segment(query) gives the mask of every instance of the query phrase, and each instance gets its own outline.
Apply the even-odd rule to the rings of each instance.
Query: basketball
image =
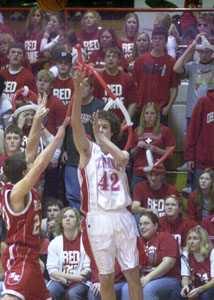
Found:
[[[42,10],[46,12],[51,13],[57,12],[61,10],[66,6],[67,2],[67,0],[37,0],[38,5]]]

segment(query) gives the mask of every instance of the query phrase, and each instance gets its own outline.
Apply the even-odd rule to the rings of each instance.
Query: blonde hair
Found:
[[[83,15],[82,20],[81,18],[81,23],[82,27],[86,28],[85,27],[85,23],[84,25],[86,15],[89,13],[91,13],[96,20],[96,25],[98,26],[100,24],[101,20],[100,14],[96,11],[94,10],[87,10]]]
[[[140,136],[143,134],[146,127],[145,118],[144,119],[145,110],[150,107],[154,109],[157,115],[153,129],[153,133],[156,135],[157,135],[161,132],[160,127],[160,112],[156,103],[152,102],[147,102],[149,103],[145,104],[143,108],[140,117],[140,119],[138,131],[137,133],[139,137]]]
[[[1,33],[0,36],[0,43],[7,42],[10,44],[13,44],[14,42],[14,41],[13,37],[9,34],[5,33]]]
[[[172,23],[172,19],[170,15],[165,13],[159,13],[157,14],[156,15],[156,20],[162,23],[160,27],[164,27],[167,30],[168,34],[174,36],[178,44],[179,42],[180,44],[180,36],[178,31],[174,23]]]
[[[131,61],[135,60],[138,56],[139,54],[136,46],[136,42],[139,36],[141,35],[145,35],[148,41],[148,48],[146,52],[145,50],[145,53],[150,51],[151,50],[150,45],[150,38],[148,34],[149,33],[143,32],[138,32],[135,37],[134,39],[134,43],[132,51],[132,53],[130,61]]]
[[[55,80],[55,78],[52,72],[46,70],[42,70],[38,72],[37,76],[37,80],[39,80],[43,78],[48,81],[53,85]]]
[[[29,12],[26,23],[26,25],[25,25],[27,37],[31,37],[30,36],[33,30],[33,25],[32,20],[33,16],[36,11],[40,11],[39,12],[41,16],[41,21],[39,27],[38,35],[42,34],[43,30],[44,32],[45,20],[45,15],[43,11],[42,11],[40,7],[36,6],[34,7],[32,7]]]
[[[199,225],[195,227],[190,229],[187,234],[186,243],[186,250],[189,254],[191,251],[188,242],[188,238],[190,234],[190,233],[194,232],[199,236],[201,240],[200,247],[200,254],[205,258],[207,258],[208,257],[210,253],[213,248],[213,246],[208,234],[207,231],[200,226]]]
[[[72,210],[75,214],[77,223],[76,224],[77,228],[79,233],[81,233],[81,228],[80,223],[81,219],[79,211],[74,207],[66,207],[62,209],[57,217],[56,216],[55,223],[55,232],[59,235],[64,233],[64,229],[62,225],[62,220],[65,213],[66,212],[69,210]]]
[[[137,23],[136,35],[138,33],[139,29],[139,19],[136,13],[132,12],[131,12],[129,13],[125,16],[124,21],[123,29],[121,34],[121,38],[123,41],[127,41],[128,39],[127,40],[126,26],[126,22],[129,18],[134,17]]]

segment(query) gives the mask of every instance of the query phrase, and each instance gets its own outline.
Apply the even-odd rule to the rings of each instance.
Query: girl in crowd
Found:
[[[141,234],[139,252],[140,257],[145,251],[147,258],[147,263],[142,266],[142,273],[141,282],[143,290],[143,295],[145,300],[154,300],[167,299],[173,290],[180,290],[180,271],[178,259],[179,255],[178,245],[174,238],[168,233],[159,231],[159,224],[157,215],[152,212],[146,212],[142,214],[139,223],[139,230]],[[126,283],[122,288],[122,300],[128,300],[128,288]]]
[[[98,27],[101,21],[101,18],[98,12],[93,10],[87,10],[83,15],[81,22],[81,23],[83,30],[77,33],[77,36],[82,42],[83,47],[87,55],[87,61],[90,57],[91,53],[95,50],[99,50],[100,46],[99,45],[98,39],[100,28]]]
[[[26,52],[26,54],[31,64],[32,72],[36,73],[43,68],[43,64],[47,61],[47,58],[43,57],[41,53],[40,52],[40,47],[41,41],[43,37],[45,24],[45,17],[44,13],[39,7],[35,6],[36,7],[32,7],[28,15],[25,27],[25,32],[21,35],[20,40],[24,45]]]
[[[202,228],[203,228],[208,232],[210,239],[214,245],[214,214],[209,216],[208,216],[204,218],[201,224]]]
[[[148,165],[146,154],[146,150],[149,149],[151,150],[154,160],[158,159],[162,156],[168,151],[170,147],[175,145],[175,140],[171,131],[168,127],[160,124],[160,113],[158,108],[156,104],[152,102],[148,102],[143,108],[140,118],[139,126],[135,129],[133,137],[133,143],[131,151],[131,156],[134,161],[133,169],[132,186],[133,192],[135,186],[138,182],[146,180],[145,175],[143,171],[138,169]]]
[[[159,220],[160,227],[165,231],[168,232],[173,235],[173,237],[177,240],[179,247],[180,253],[182,253],[184,248],[186,244],[186,237],[188,230],[196,226],[197,222],[193,220],[189,220],[185,218],[182,212],[181,201],[179,197],[175,195],[171,195],[165,199],[165,216],[160,217]]]
[[[172,57],[176,58],[176,52],[178,48],[178,44],[180,43],[180,36],[175,24],[172,23],[172,19],[170,15],[168,14],[162,13],[158,13],[156,16],[154,23],[154,29],[160,27],[161,27],[165,28],[168,33],[168,39],[167,43],[166,48],[168,55],[172,56]]]
[[[131,56],[127,58],[127,59],[129,63],[128,71],[131,73],[132,73],[135,61],[139,56],[150,51],[150,40],[149,35],[145,32],[140,32],[138,33],[137,33],[134,39],[134,43]]]
[[[124,25],[123,30],[121,36],[122,37],[118,39],[118,44],[125,56],[125,58],[131,56],[133,47],[134,39],[139,30],[139,20],[137,14],[133,12],[131,12],[127,14],[124,19]]]
[[[198,185],[197,189],[190,194],[188,200],[188,205],[187,214],[189,218],[195,220],[200,224],[204,218],[214,213],[214,172],[212,169],[208,168],[203,170],[200,176],[198,181]]]
[[[100,49],[98,50],[93,51],[90,57],[89,62],[90,64],[91,62],[98,71],[102,71],[105,66],[105,60],[104,62],[105,57],[105,53],[108,48],[117,46],[117,40],[116,35],[113,29],[109,28],[104,28],[100,30],[100,31],[98,39],[100,45]],[[121,57],[120,64],[119,64],[123,69],[127,69],[127,62],[125,59],[124,54],[122,54]]]
[[[55,14],[51,14],[49,21],[47,24],[43,37],[41,41],[40,51],[43,53],[46,51],[50,51],[53,47],[60,43],[61,43],[62,37],[63,32],[64,34],[64,21],[62,15],[59,13],[53,13]]]
[[[87,278],[90,273],[90,261],[86,254],[82,243],[82,239],[80,231],[80,214],[76,208],[67,207],[62,209],[55,222],[55,226],[56,231],[59,235],[50,242],[48,249],[47,265],[46,266],[51,280],[49,282],[47,286],[53,300],[61,299],[67,293],[67,299],[77,299],[84,300],[87,295],[88,289],[87,282]]]
[[[181,261],[181,265],[182,287],[181,294],[182,298],[174,295],[174,300],[181,299],[196,299],[205,300],[209,300],[214,299],[214,250],[211,242],[207,233],[204,229],[199,226],[197,226],[189,230],[187,235],[187,239],[186,243],[187,245],[186,250],[183,255]]]

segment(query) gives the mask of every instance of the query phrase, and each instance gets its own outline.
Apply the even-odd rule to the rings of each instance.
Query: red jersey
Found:
[[[211,133],[214,132],[214,90],[209,90],[207,93],[207,97],[203,97],[199,99],[193,111],[190,124],[188,128],[185,140],[185,148],[184,157],[185,161],[195,161],[195,168],[197,169],[214,168],[214,135]]]
[[[176,60],[167,54],[160,57],[153,57],[150,53],[146,53],[137,58],[134,65],[133,74],[133,79],[137,84],[139,100],[139,106],[140,112],[144,105],[149,102],[155,102],[161,112],[165,106],[169,103],[170,95],[170,88],[179,86],[179,79],[177,74],[172,70]]]
[[[2,205],[2,213],[4,221],[8,230],[5,242],[8,244],[12,244],[16,243],[25,245],[29,247],[29,248],[33,248],[39,251],[40,245],[40,240],[39,236],[41,224],[41,206],[40,197],[36,190],[32,189],[29,193],[29,199],[27,204],[23,211],[17,213],[12,210],[9,203],[9,195],[13,187],[12,183],[7,183],[4,188],[3,194]]]
[[[182,252],[182,250],[186,245],[186,237],[189,230],[194,227],[198,225],[198,224],[196,221],[192,220],[182,219],[182,215],[179,215],[176,219],[171,222],[170,222],[166,216],[163,216],[159,218],[159,223],[162,229],[167,232],[171,234],[173,234],[172,235],[178,243],[180,252]]]
[[[25,68],[24,67],[18,72],[14,72],[16,73],[11,72],[10,69],[6,69],[1,72],[1,75],[3,75],[5,79],[5,85],[6,85],[4,90],[3,93],[7,98],[8,100],[12,101],[12,98],[15,93],[18,89],[25,87],[23,86],[28,86],[28,88],[34,92],[36,92],[36,80],[34,76]]]
[[[158,210],[159,216],[161,216],[165,215],[165,199],[169,196],[173,194],[177,195],[178,197],[178,192],[175,187],[171,185],[166,183],[162,183],[162,185],[161,189],[157,190],[155,190],[151,189],[148,181],[145,181],[137,183],[134,190],[133,201],[137,201],[141,203],[141,206],[145,208],[154,209]]]
[[[132,54],[133,47],[134,45],[133,40],[129,40],[123,41],[122,39],[118,38],[118,45],[120,49],[121,49],[124,54],[125,58],[127,58],[131,56]]]
[[[89,63],[93,63],[95,68],[104,68],[106,64],[105,63],[104,58],[105,60],[105,54],[103,50],[104,49],[101,49],[93,51],[91,55],[90,56]],[[121,59],[119,65],[120,66],[124,68],[125,71],[128,67],[128,63],[125,58],[124,54],[122,52],[121,57]]]
[[[202,222],[201,225],[208,233],[211,240],[214,245],[214,216],[212,213],[212,215],[205,217]]]
[[[200,278],[201,279],[201,283],[200,286],[201,286],[209,282],[214,276],[214,270],[213,266],[214,260],[214,250],[213,248],[207,258],[204,258],[204,260],[199,262],[199,261],[196,260],[194,254],[185,252],[184,254],[188,259],[191,266]],[[186,274],[190,272],[189,271],[183,259],[181,261],[181,276],[189,276]]]
[[[80,246],[80,235],[77,236],[76,239],[71,241],[67,240],[65,236],[63,234],[63,253],[62,268],[62,272],[68,274],[72,274],[76,273],[76,270],[80,261],[81,257]]]
[[[160,134],[156,135],[153,133],[153,129],[151,128],[145,128],[144,133],[140,136],[138,136],[137,131],[138,133],[138,128],[135,129],[133,136],[132,148],[136,147],[139,141],[142,141],[148,144],[149,144],[153,145],[162,149],[167,149],[165,148],[173,146],[176,144],[172,131],[167,127],[163,125],[160,125],[160,130],[161,130]],[[144,167],[148,165],[148,164],[146,156],[146,150],[142,148],[140,148],[137,154],[134,159],[133,174],[140,177],[145,176],[145,174],[142,170],[138,170],[138,167]],[[161,156],[154,152],[153,155],[154,160],[159,159]]]
[[[168,233],[166,232],[161,232],[156,234],[155,234],[151,241],[148,241],[142,238],[139,239],[140,246],[139,249],[139,256],[147,254],[146,255],[147,257],[147,261],[143,266],[142,270],[145,275],[149,273],[155,269],[162,261],[163,257],[169,257],[176,258],[176,262],[175,264],[171,269],[171,270],[162,276],[160,277],[171,277],[175,278],[180,279],[180,269],[179,256],[180,258],[179,252],[178,245],[174,238]],[[142,248],[141,247],[143,247],[146,254],[142,253],[141,254]]]
[[[99,42],[98,39],[100,30],[98,28],[96,31],[92,33],[88,33],[84,30],[81,31],[77,33],[77,38],[81,40],[83,47],[87,55],[87,59],[89,60],[91,53],[95,50],[99,50],[100,48]]]
[[[99,73],[103,79],[106,83],[114,95],[121,100],[125,107],[128,108],[129,105],[133,103],[137,103],[137,99],[136,88],[135,84],[131,76],[123,71],[119,71],[115,76],[111,76],[105,71],[103,71]],[[93,95],[98,99],[102,100],[107,103],[107,102],[111,100],[111,97],[109,97],[106,91],[96,78],[94,78],[94,88]],[[114,113],[118,116],[121,122],[123,121],[124,117],[121,111],[114,105],[110,107],[112,108]]]
[[[72,97],[72,95],[74,91],[74,87],[72,77],[66,80],[60,80],[59,77],[56,77],[55,79],[53,88],[52,92],[53,96],[57,97],[58,99],[62,101],[62,103],[66,106],[69,104]]]
[[[187,212],[186,212],[189,218],[196,221],[200,224],[201,224],[202,220],[202,210],[196,207],[195,199],[197,191],[198,190],[194,190],[189,196],[188,199],[188,205]],[[212,210],[208,213],[213,214],[214,214],[214,210]]]

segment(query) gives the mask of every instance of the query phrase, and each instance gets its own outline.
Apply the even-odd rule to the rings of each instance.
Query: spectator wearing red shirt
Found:
[[[140,242],[139,255],[141,256],[145,251],[147,258],[147,262],[142,267],[141,273],[142,273],[141,281],[144,300],[167,299],[170,297],[172,291],[176,290],[180,290],[180,276],[179,255],[179,251],[177,243],[173,237],[168,232],[160,232],[158,218],[153,212],[146,212],[142,214],[139,223],[139,228],[142,238],[140,238]],[[129,300],[127,283],[122,287],[122,295],[121,300]]]
[[[128,111],[131,118],[132,118],[137,108],[137,102],[136,87],[132,78],[129,74],[119,70],[119,66],[121,58],[121,54],[120,50],[116,47],[111,47],[106,51],[105,56],[106,69],[100,73],[101,76],[115,96],[120,99]],[[94,81],[94,88],[93,95],[97,98],[107,103],[111,100],[104,88],[96,78]],[[125,124],[124,117],[120,109],[116,108],[116,104],[111,107],[113,111],[119,118],[123,126]]]
[[[29,86],[27,87],[34,92],[36,92],[36,81],[33,75],[22,65],[23,59],[25,55],[25,50],[21,43],[15,43],[11,45],[10,46],[8,50],[9,66],[9,67],[1,72],[5,79],[5,88],[3,94],[4,95],[11,101],[13,96],[17,90],[25,86]]]
[[[139,215],[147,211],[152,211],[161,217],[161,216],[165,215],[165,199],[174,193],[178,197],[178,192],[175,187],[167,183],[163,182],[164,174],[156,171],[146,172],[147,181],[140,182],[136,184],[133,196],[132,209],[132,213],[136,214],[134,219],[139,220]],[[160,171],[164,166],[159,166]]]
[[[53,95],[54,96],[58,98],[66,107],[68,106],[72,97],[74,90],[73,82],[72,78],[70,74],[72,63],[72,57],[70,53],[65,51],[63,51],[59,53],[57,51],[55,55],[54,54],[53,60],[55,61],[57,69],[58,69],[58,74],[56,78],[55,79],[52,91]]]
[[[198,185],[197,189],[192,192],[189,196],[188,201],[188,205],[187,214],[189,218],[195,220],[200,224],[204,218],[214,213],[214,172],[212,169],[206,168],[208,169],[203,170],[199,178]]]
[[[54,136],[56,135],[58,129],[64,121],[66,114],[66,109],[64,104],[59,99],[52,95],[51,91],[53,87],[55,78],[53,74],[50,71],[42,70],[37,74],[37,79],[36,83],[38,95],[39,94],[43,95],[45,92],[47,95],[47,108],[49,109],[49,113],[44,122],[43,123],[45,128]],[[48,169],[46,169],[45,182],[44,195],[51,196],[57,198],[59,197],[59,189],[60,177],[59,166],[58,162],[61,152],[61,145],[59,145],[50,164]]]
[[[175,63],[175,59],[168,55],[165,48],[167,43],[168,35],[164,28],[158,28],[153,30],[152,35],[152,43],[153,47],[151,52],[143,55],[139,57],[136,61],[133,72],[133,78],[137,85],[139,100],[139,113],[147,102],[153,101],[157,104],[159,109],[161,113],[161,123],[167,125],[167,117],[177,96],[179,82],[178,75],[173,71],[173,67]]]
[[[114,30],[111,28],[104,28],[100,30],[98,40],[100,45],[100,49],[98,50],[93,51],[88,62],[93,64],[97,71],[102,71],[105,67],[106,66],[105,59],[105,53],[108,49],[108,48],[117,46],[117,39]],[[128,64],[125,58],[123,53],[122,52],[119,65],[121,70],[126,70],[128,66]]]
[[[35,74],[43,68],[43,64],[49,59],[44,57],[43,56],[40,52],[40,47],[41,41],[43,37],[44,32],[45,16],[44,12],[37,6],[33,7],[32,7],[28,15],[25,26],[25,32],[21,35],[20,40],[24,45],[26,52],[32,68],[32,72]]]
[[[81,24],[83,28],[84,29],[79,32],[77,32],[77,36],[81,41],[84,49],[87,55],[87,59],[89,60],[91,53],[95,50],[99,50],[100,47],[98,39],[100,30],[98,27],[101,21],[101,17],[100,17],[99,13],[93,10],[87,10],[84,14],[81,21]]]
[[[0,70],[2,71],[8,68],[9,66],[8,49],[9,51],[10,45],[14,44],[14,39],[9,34],[3,33],[1,34],[0,35]],[[31,67],[30,62],[27,56],[25,55],[23,59],[22,65],[30,72],[31,72]]]
[[[131,56],[134,43],[134,39],[139,30],[139,20],[137,14],[133,12],[131,12],[127,14],[124,19],[124,24],[122,32],[120,36],[122,37],[120,38],[118,38],[118,44],[125,56],[125,58],[127,58]]]
[[[159,219],[160,227],[165,231],[169,233],[177,240],[180,252],[181,253],[182,253],[184,248],[186,245],[186,240],[187,232],[192,228],[198,225],[196,221],[187,219],[183,214],[182,212],[181,201],[180,197],[177,196],[172,194],[173,195],[171,195],[165,199],[165,216],[160,217]]]
[[[175,145],[175,140],[173,134],[169,128],[165,126],[160,124],[160,114],[159,110],[157,106],[154,102],[148,102],[143,108],[140,118],[139,126],[135,129],[133,137],[132,149],[130,154],[134,161],[133,170],[132,185],[132,189],[134,192],[135,185],[139,182],[145,180],[145,174],[142,169],[139,171],[139,167],[141,168],[147,166],[146,150],[148,149],[151,150],[154,160],[158,159],[162,156],[168,151],[170,147]]]

